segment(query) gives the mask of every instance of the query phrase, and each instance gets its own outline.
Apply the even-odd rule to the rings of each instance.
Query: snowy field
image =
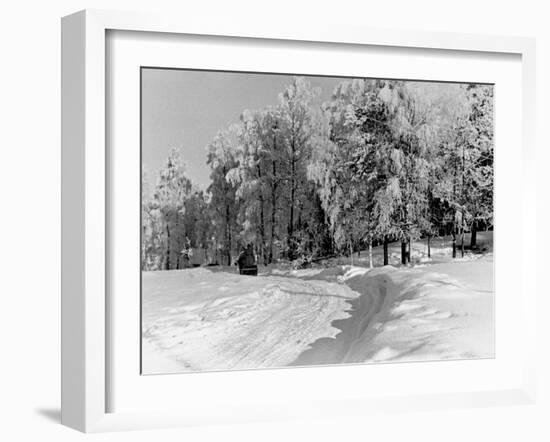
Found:
[[[268,368],[297,365],[433,360],[494,357],[494,315],[492,232],[480,232],[477,243],[483,245],[484,254],[465,253],[464,258],[452,259],[449,238],[432,241],[431,258],[427,258],[427,247],[424,241],[412,244],[411,265],[399,267],[398,243],[390,247],[392,265],[381,267],[381,248],[373,249],[374,269],[368,269],[368,252],[320,263],[309,269],[298,270],[282,265],[260,269],[259,277],[241,276],[232,268],[201,268],[143,273],[143,334],[142,365],[144,374],[178,372]]]

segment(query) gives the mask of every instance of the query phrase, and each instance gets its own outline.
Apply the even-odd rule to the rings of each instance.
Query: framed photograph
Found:
[[[84,432],[237,422],[449,407],[469,407],[533,402],[535,393],[534,360],[536,288],[528,257],[534,254],[528,226],[535,217],[533,160],[534,144],[534,41],[530,39],[315,26],[293,28],[217,22],[104,11],[84,11],[64,18],[62,24],[62,371],[62,423]],[[512,252],[507,245],[512,235],[522,246]]]

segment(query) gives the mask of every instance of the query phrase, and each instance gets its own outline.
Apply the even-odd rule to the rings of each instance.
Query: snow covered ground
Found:
[[[331,325],[333,321],[347,317],[348,301],[359,295],[346,285],[323,281],[309,281],[293,278],[272,276],[262,277],[241,276],[235,273],[213,272],[204,268],[186,270],[159,272],[148,272],[143,275],[143,340],[146,344],[143,349],[143,373],[153,373],[189,370],[193,371],[274,367],[290,364],[313,342],[322,337],[333,337],[340,331]]]
[[[259,277],[241,276],[232,269],[197,268],[193,269],[143,273],[143,341],[142,356],[143,372],[147,374],[168,372],[266,368],[283,366],[396,361],[410,361],[494,357],[494,315],[492,234],[480,234],[479,240],[488,244],[487,253],[476,255],[469,253],[463,258],[450,259],[448,240],[433,241],[431,259],[427,259],[423,243],[413,244],[413,265],[400,268],[389,266],[367,269],[368,257],[366,252],[354,257],[354,265],[334,259],[310,269],[293,270],[286,266],[263,268]],[[381,254],[377,247],[374,251],[377,261]]]
[[[439,264],[417,268],[397,269],[390,266],[379,268],[349,277],[349,273],[359,273],[352,267],[344,276],[345,284],[362,295],[352,302],[351,317],[333,324],[343,331],[333,339],[322,339],[316,342],[293,363],[297,365],[394,361],[411,361],[494,357],[494,341],[492,273],[492,257],[485,257],[476,261]]]

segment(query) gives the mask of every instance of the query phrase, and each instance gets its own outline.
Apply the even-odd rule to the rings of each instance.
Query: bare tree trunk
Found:
[[[408,247],[407,258],[407,262],[410,263],[411,257],[411,239],[409,236],[408,241]]]
[[[275,215],[276,211],[275,204],[275,197],[273,197],[272,209],[271,218],[271,231],[269,247],[269,260],[268,258],[269,263],[272,263],[274,258],[273,255],[273,251],[275,232]]]
[[[291,188],[290,203],[290,213],[288,229],[288,236],[287,243],[288,247],[289,259],[294,259],[294,245],[293,241],[294,229],[294,223],[295,185],[295,176],[294,178],[295,170],[295,161],[293,157],[291,164],[291,175],[290,184]],[[293,150],[294,153],[294,147]]]
[[[384,266],[388,265],[389,261],[388,252],[388,239],[387,235],[384,235],[383,246],[384,264]]]
[[[229,224],[228,229],[228,239],[229,237],[228,246],[228,266],[231,266],[232,256],[232,240],[231,227]]]
[[[350,239],[349,243],[350,257],[352,267],[353,265],[353,249],[351,240]]]
[[[401,263],[402,265],[406,265],[407,263],[407,244],[406,239],[403,238],[401,241]]]
[[[372,240],[369,240],[368,246],[369,254],[369,268],[371,269],[373,268],[373,264],[372,247]]]
[[[464,230],[464,223],[462,223],[461,232],[461,256],[463,259],[464,255],[464,238],[465,234]]]
[[[166,249],[166,263],[165,261],[166,268],[164,269],[169,270],[170,270],[170,231],[169,226],[167,221],[166,226],[167,239],[166,244],[167,244]]]
[[[453,226],[452,233],[452,257],[455,258],[456,258],[456,230],[455,226]]]
[[[261,188],[260,189],[259,199],[260,203],[260,224],[259,228],[260,232],[261,244],[260,252],[261,260],[266,265],[265,248],[265,243],[266,245],[265,236],[264,210],[264,203],[263,192]],[[261,183],[262,176],[260,167],[258,165],[258,175]]]
[[[428,257],[429,258],[431,258],[431,247],[430,245],[431,235],[428,235],[427,238]]]
[[[465,145],[463,142],[462,147],[462,204],[465,205],[465,196],[466,194],[465,189],[465,161],[466,163],[465,156]],[[461,211],[461,257],[464,258],[464,227],[465,223],[464,212],[464,208]]]
[[[231,254],[232,242],[231,233],[230,214],[229,205],[226,205],[226,245],[227,261],[227,265],[231,267]]]
[[[269,263],[272,263],[274,259],[273,249],[274,245],[275,231],[276,209],[277,189],[277,170],[276,161],[274,157],[272,157],[272,174],[271,197],[271,203],[272,207],[271,216],[271,231],[269,247]],[[277,144],[275,133],[273,136],[273,151],[275,153]]]
[[[477,229],[478,229],[476,220],[475,219],[472,223],[471,233],[470,246],[471,248],[475,248],[477,244]]]

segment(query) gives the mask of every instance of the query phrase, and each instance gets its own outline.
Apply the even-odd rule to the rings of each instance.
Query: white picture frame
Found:
[[[311,24],[299,26],[244,22],[214,22],[208,19],[155,16],[150,14],[87,10],[63,18],[62,23],[62,424],[86,432],[234,422],[343,414],[363,414],[375,410],[393,411],[531,403],[535,400],[535,346],[536,291],[534,271],[523,265],[521,283],[522,330],[527,337],[522,362],[523,374],[521,383],[512,382],[504,388],[483,390],[380,397],[341,397],[336,408],[333,399],[318,398],[302,404],[266,404],[240,403],[238,397],[226,404],[227,411],[198,411],[192,415],[184,411],[108,412],[107,396],[112,386],[107,374],[110,361],[107,329],[110,315],[108,299],[108,260],[107,245],[110,240],[107,219],[110,200],[107,180],[106,129],[108,85],[106,81],[106,32],[111,31],[140,31],[170,34],[267,39],[302,42],[337,43],[343,45],[368,45],[383,48],[397,47],[405,49],[423,48],[433,50],[474,52],[482,57],[484,53],[514,54],[521,57],[522,95],[521,147],[518,151],[522,165],[522,227],[536,219],[534,159],[535,65],[535,41],[525,38],[382,30],[336,26],[324,27]],[[533,241],[522,241],[521,262],[526,263],[525,257],[535,255]]]

